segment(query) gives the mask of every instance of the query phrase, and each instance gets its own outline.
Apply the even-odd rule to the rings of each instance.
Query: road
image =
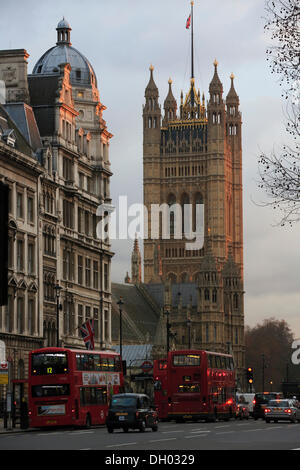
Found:
[[[11,434],[0,434],[0,450],[102,450],[108,453],[124,450],[128,451],[149,450],[232,450],[300,450],[300,424],[291,424],[287,422],[266,423],[262,420],[250,420],[236,421],[208,423],[201,422],[195,423],[180,423],[167,422],[159,423],[159,429],[156,433],[148,429],[143,433],[136,431],[131,431],[127,433],[117,430],[112,434],[108,434],[105,427],[86,429],[63,429],[24,431]]]

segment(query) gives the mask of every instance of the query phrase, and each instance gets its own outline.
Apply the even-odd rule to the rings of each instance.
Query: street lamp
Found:
[[[122,306],[124,303],[122,299],[122,297],[120,297],[120,299],[117,303],[118,307],[119,305],[120,321],[120,351],[121,361],[122,359]]]
[[[56,329],[57,337],[56,342],[57,347],[59,347],[59,314],[60,306],[59,302],[60,296],[60,292],[62,289],[57,280],[57,282],[55,286],[54,286],[56,293],[56,299],[57,303],[56,308],[56,321],[57,325]]]

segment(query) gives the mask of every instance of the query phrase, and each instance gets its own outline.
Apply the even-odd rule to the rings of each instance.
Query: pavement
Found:
[[[32,428],[22,429],[21,429],[19,424],[15,425],[17,426],[13,428],[5,428],[4,425],[4,421],[1,417],[0,420],[0,435],[3,434],[8,434],[22,432],[26,432],[34,430]]]

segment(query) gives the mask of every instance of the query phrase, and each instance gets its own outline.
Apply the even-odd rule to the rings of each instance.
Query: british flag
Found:
[[[94,327],[94,319],[89,319],[79,328],[83,339],[88,350],[94,350],[94,338],[95,334]]]

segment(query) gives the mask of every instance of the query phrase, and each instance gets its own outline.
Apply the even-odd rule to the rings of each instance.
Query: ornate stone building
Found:
[[[150,293],[159,300],[162,307],[170,309],[170,321],[176,336],[176,347],[187,347],[188,343],[194,347],[226,352],[233,351],[238,369],[242,375],[244,364],[243,238],[242,179],[242,123],[238,97],[234,85],[234,76],[231,74],[231,87],[225,99],[223,95],[223,87],[218,74],[218,64],[215,60],[213,77],[209,86],[208,102],[196,87],[193,74],[190,83],[190,88],[185,98],[181,92],[179,108],[172,92],[172,81],[169,79],[169,89],[162,111],[159,101],[159,92],[154,80],[153,67],[150,67],[150,79],[145,91],[145,103],[143,111],[144,147],[143,153],[144,171],[144,204],[149,212],[144,231],[149,234],[144,241],[144,281]],[[196,207],[204,204],[204,246],[196,249],[187,249],[187,238],[178,235],[178,227],[186,230],[186,223],[194,232],[196,228]],[[151,238],[153,226],[150,206],[154,204],[169,207],[167,219],[160,219],[157,239]],[[168,305],[162,299],[161,289],[170,290]],[[187,333],[187,317],[191,320],[192,332]],[[181,210],[181,218],[177,219],[176,204]],[[164,232],[163,225],[166,221],[170,232]],[[190,206],[191,217],[187,217],[185,213]]]
[[[111,293],[110,270],[112,254],[109,240],[101,241],[96,237],[97,207],[102,204],[111,203],[109,182],[112,175],[109,158],[109,143],[112,135],[108,130],[102,113],[106,108],[100,101],[96,75],[89,61],[70,44],[71,28],[64,18],[57,26],[57,43],[40,58],[29,76],[27,66],[28,53],[24,50],[0,51],[0,79],[6,84],[6,99],[0,110],[0,179],[10,187],[9,232],[9,306],[0,307],[0,338],[7,344],[7,355],[15,359],[14,378],[26,376],[27,370],[17,373],[18,360],[26,367],[28,351],[41,346],[57,346],[56,335],[58,327],[60,345],[85,348],[78,328],[87,318],[95,318],[95,348],[110,347],[112,341],[111,330]],[[59,284],[60,290],[59,326],[57,324],[57,309],[56,288]]]

